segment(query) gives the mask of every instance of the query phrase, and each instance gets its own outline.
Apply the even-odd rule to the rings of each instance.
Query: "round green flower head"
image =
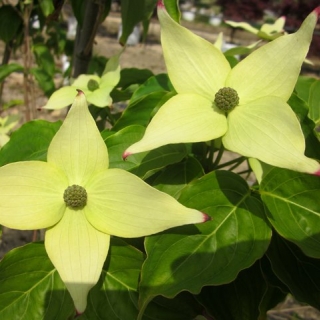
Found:
[[[92,79],[90,79],[87,84],[87,88],[92,92],[98,89],[99,89],[99,84],[96,80]]]
[[[87,194],[86,190],[82,187],[77,185],[72,185],[67,188],[64,192],[63,198],[67,206],[74,209],[78,209],[82,208],[86,205],[87,201]]]
[[[234,109],[239,103],[239,97],[236,91],[236,90],[233,89],[229,87],[225,87],[220,89],[219,90],[215,95],[214,104],[221,110],[226,111],[230,111]]]

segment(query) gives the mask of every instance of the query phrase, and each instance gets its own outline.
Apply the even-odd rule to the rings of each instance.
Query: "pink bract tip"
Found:
[[[203,214],[203,222],[206,222],[212,220],[211,216],[210,216],[205,213],[201,213]]]
[[[314,9],[314,11],[317,15],[319,18],[320,12],[320,6],[318,6],[318,7]]]
[[[78,89],[76,89],[78,93],[77,96],[81,96],[79,95],[84,94],[84,92],[82,90]]]
[[[76,313],[75,318],[77,318],[84,313],[82,312],[78,312],[76,309]]]
[[[314,173],[314,175],[319,176],[320,178],[320,169]]]
[[[128,159],[126,158],[131,155],[131,153],[126,151],[122,154],[122,159],[124,160]]]
[[[158,0],[157,5],[158,8],[165,8],[165,6],[163,0]]]

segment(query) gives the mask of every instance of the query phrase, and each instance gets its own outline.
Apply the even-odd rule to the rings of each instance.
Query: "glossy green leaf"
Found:
[[[172,88],[167,76],[168,75],[159,75],[150,78],[134,92],[131,98],[128,106],[115,124],[113,128],[114,131],[117,131],[130,125],[141,125],[146,126],[149,122],[152,116],[155,109],[160,107],[166,101],[171,97]]]
[[[7,43],[15,38],[20,30],[22,30],[23,21],[17,10],[16,11],[12,5],[4,5],[0,7],[0,39],[6,43]]]
[[[131,172],[142,178],[146,178],[155,172],[168,165],[181,161],[186,154],[186,150],[185,146],[181,144],[164,146],[155,150],[130,156],[125,160],[122,159],[122,155],[128,146],[140,139],[144,135],[145,128],[141,126],[129,126],[112,135],[108,136],[105,140],[108,148],[109,156],[109,168],[121,168]]]
[[[56,270],[53,266],[46,253],[43,243],[32,243],[13,250],[6,254],[0,263],[0,318],[14,320],[47,319],[45,320],[56,319],[67,319],[74,314],[74,306],[71,298],[59,276]]]
[[[24,70],[23,66],[20,65],[16,63],[12,63],[10,64],[5,64],[0,66],[0,82],[1,82],[8,76],[12,73],[17,71],[21,72]]]
[[[306,303],[320,310],[320,295],[319,291],[320,283],[320,260],[307,257],[302,252],[297,246],[285,240],[278,235],[274,235],[270,246],[267,252],[267,255],[271,263],[273,270],[280,280],[286,284],[295,298],[302,302]]]
[[[128,68],[126,68],[121,70],[120,75],[120,80],[117,86],[118,87],[122,88],[126,88],[131,85],[134,84],[142,84],[148,80],[149,78],[153,76],[153,73],[148,69]]]
[[[48,147],[53,137],[60,127],[62,123],[59,121],[54,123],[48,122],[44,120],[35,120],[26,123],[18,130],[12,133],[10,140],[0,151],[0,166],[13,162],[19,161],[34,160],[40,160],[45,161]]]
[[[120,239],[112,238],[107,260],[104,265],[100,279],[96,286],[90,292],[88,298],[88,305],[84,314],[78,318],[82,320],[86,319],[90,320],[95,319],[117,320],[122,319],[136,319],[138,312],[138,295],[137,290],[140,271],[144,257],[142,253],[133,247],[130,246]]]
[[[212,286],[204,287],[201,292],[196,298],[206,307],[206,311],[212,318],[222,320],[264,319],[266,314],[262,315],[259,310],[259,306],[267,289],[267,285],[260,268],[260,263],[258,260],[253,266],[240,272],[235,280],[231,283],[219,286]]]
[[[145,12],[143,22],[142,20],[143,32],[142,41],[145,42],[148,32],[150,21],[151,18],[155,10],[157,2],[157,0],[145,0]]]
[[[100,279],[98,283],[90,292],[88,298],[88,305],[86,311],[78,318],[81,320],[89,320],[98,319],[103,320],[136,319],[138,314],[138,283],[142,264],[144,260],[144,255],[140,251],[118,238],[112,238],[108,257],[104,265]],[[192,315],[196,316],[200,312],[201,308],[193,297],[189,294],[181,294],[175,300],[171,300],[160,297],[150,304],[143,319],[165,320],[170,319],[183,320]]]
[[[309,115],[308,113],[309,118],[315,122],[315,123],[319,123],[320,121],[320,80],[317,80],[313,82],[313,83],[310,87],[310,93],[308,102],[309,108]]]
[[[151,93],[160,92],[165,93],[173,91],[174,89],[169,79],[167,74],[160,74],[152,77],[148,78],[148,80],[137,89],[134,94],[130,101],[130,105],[133,104],[138,101],[147,96]]]
[[[263,255],[267,248],[271,237],[271,230],[265,218],[263,205],[259,199],[251,194],[246,182],[237,175],[226,171],[217,171],[206,175],[198,180],[189,184],[182,192],[179,201],[187,207],[194,208],[209,214],[213,220],[202,224],[173,229],[158,235],[147,237],[145,243],[147,257],[142,270],[140,288],[140,302],[143,307],[155,296],[160,295],[171,297],[184,290],[197,294],[204,285],[220,285],[234,280],[240,271],[250,266]]]
[[[278,168],[273,168],[264,178],[260,186],[260,191],[262,199],[268,209],[267,213],[269,220],[278,233],[286,239],[293,242],[300,247],[305,254],[311,257],[320,258],[320,204],[319,200],[320,190],[320,181],[319,177]]]
[[[314,133],[314,122],[308,117],[308,113],[309,109],[307,104],[300,98],[294,93],[293,93],[288,102],[291,107],[296,114],[299,120],[305,139],[306,146],[305,155],[311,158],[320,159],[320,145],[319,141]]]
[[[169,194],[174,197],[178,198],[183,188],[189,183],[194,180],[199,178],[204,175],[203,169],[200,163],[196,159],[192,157],[188,157],[182,162],[174,164],[165,168],[157,177],[152,183],[152,186],[159,190]]]
[[[178,1],[166,0],[164,0],[164,2],[166,9],[173,20],[174,20],[178,23],[180,23],[181,14],[179,8]]]
[[[306,102],[308,102],[309,98],[309,95],[310,87],[316,79],[306,76],[299,76],[297,82],[295,86],[295,91],[299,98],[300,98]]]
[[[144,0],[138,0],[134,1],[126,0],[122,0],[121,2],[121,6],[122,28],[122,32],[121,36],[119,40],[120,44],[125,45],[129,36],[133,30],[136,25],[143,20],[145,13],[145,5]]]

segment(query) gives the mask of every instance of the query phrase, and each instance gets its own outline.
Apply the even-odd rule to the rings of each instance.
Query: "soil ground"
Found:
[[[142,68],[147,68],[151,70],[156,74],[166,72],[165,65],[159,40],[159,26],[156,20],[151,23],[146,43],[127,47],[121,57],[121,68],[131,67]],[[109,57],[119,52],[122,48],[119,44],[117,38],[120,20],[118,14],[111,14],[102,25],[96,38],[96,42],[94,50],[94,54]],[[315,320],[320,319],[320,312],[308,306],[299,303],[290,297],[286,301],[269,312],[268,319],[273,320],[285,320],[296,319]],[[2,238],[0,238],[0,259],[11,249],[25,244],[33,240],[33,231],[19,231],[3,228]],[[16,99],[23,99],[23,75],[18,73],[14,73],[6,79],[2,99],[3,102],[9,102],[13,97]],[[37,111],[37,109],[45,104],[46,100],[44,96],[39,90],[35,89],[33,97],[34,113],[33,117],[48,119],[55,121],[64,117],[66,111],[61,111],[50,113],[46,111]],[[212,42],[215,40],[220,31],[226,31],[225,36],[227,41],[229,40],[230,30],[223,29],[201,24],[192,24],[185,22],[186,26],[192,28],[194,32]],[[235,38],[239,44],[247,45],[257,40],[253,37],[244,32],[237,31]],[[15,109],[14,111],[22,115],[24,114],[23,105]],[[21,62],[21,53],[17,52],[15,56],[16,61]],[[62,78],[57,78],[57,83],[62,82]],[[0,47],[0,56],[3,52],[3,48]],[[317,72],[319,73],[319,67],[316,65]]]

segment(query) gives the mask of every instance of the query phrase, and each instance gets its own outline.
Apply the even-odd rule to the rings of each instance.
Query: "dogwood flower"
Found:
[[[88,109],[84,94],[80,90],[63,124],[54,137],[48,149],[47,162],[29,161],[11,163],[0,168],[0,224],[12,228],[25,230],[47,228],[45,236],[45,247],[49,257],[63,280],[74,301],[77,312],[81,314],[86,308],[88,292],[98,281],[109,247],[110,235],[129,238],[150,235],[169,228],[186,224],[206,222],[209,218],[206,214],[183,206],[170,196],[151,187],[134,175],[120,169],[108,169],[108,152],[105,144]]]
[[[43,109],[61,109],[71,105],[74,99],[74,93],[77,88],[85,93],[87,101],[95,106],[103,108],[104,107],[111,106],[112,100],[110,94],[113,89],[118,83],[120,79],[120,75],[119,54],[109,58],[102,76],[82,74],[77,78],[74,81],[71,86],[65,86],[54,92],[50,97]]]
[[[320,164],[315,160],[305,157],[305,140],[298,119],[287,102],[293,90],[309,47],[320,10],[320,6],[305,19],[297,33],[282,36],[256,50],[240,62],[232,69],[222,52],[213,45],[175,22],[168,14],[162,1],[158,1],[158,14],[161,27],[161,39],[163,51],[169,77],[177,93],[162,106],[151,121],[142,139],[128,148],[123,155],[123,159],[132,154],[153,149],[166,144],[208,141],[220,137],[225,148],[247,157],[256,158],[270,165],[303,172],[320,174]]]
[[[284,28],[286,18],[283,16],[279,18],[273,23],[266,23],[262,25],[260,29],[258,29],[250,25],[249,23],[245,22],[238,22],[227,20],[226,19],[225,23],[235,28],[241,28],[249,32],[254,34],[263,39],[268,40],[273,40],[280,36],[281,36],[285,33]]]

